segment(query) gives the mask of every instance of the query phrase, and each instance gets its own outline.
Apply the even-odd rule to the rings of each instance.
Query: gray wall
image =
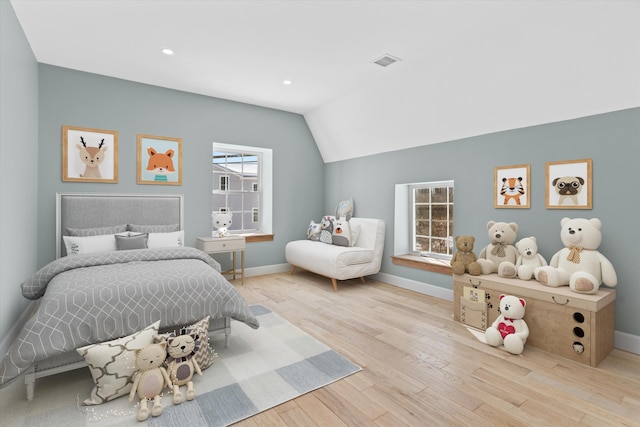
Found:
[[[548,261],[562,246],[560,239],[560,220],[564,217],[599,217],[603,223],[603,241],[599,249],[613,263],[618,277],[616,309],[616,330],[640,336],[640,312],[637,308],[640,292],[634,269],[637,262],[637,251],[632,250],[640,239],[640,229],[622,217],[636,217],[640,208],[638,164],[640,157],[640,108],[490,134],[471,138],[327,164],[325,165],[324,206],[326,212],[332,212],[339,200],[353,196],[356,216],[383,218],[388,223],[382,271],[389,274],[452,289],[451,277],[392,264],[394,233],[394,185],[404,183],[455,179],[455,215],[454,234],[474,235],[476,239],[476,255],[489,241],[485,227],[489,220],[516,222],[519,226],[518,238],[534,235],[538,239],[539,249]],[[545,162],[577,159],[593,158],[593,210],[545,209]],[[495,209],[493,203],[494,167],[527,164],[531,164],[531,209]]]
[[[16,320],[25,310],[28,301],[22,297],[19,285],[37,268],[35,253],[38,244],[37,216],[38,206],[38,131],[38,100],[37,63],[9,1],[0,1],[0,237],[0,344],[7,338],[7,333]]]
[[[309,197],[311,188],[320,188],[323,178],[323,162],[303,117],[296,114],[152,86],[41,64],[39,68],[40,150],[38,191],[40,199],[38,219],[39,240],[38,261],[41,265],[55,258],[55,193],[61,192],[176,193],[185,194],[185,243],[194,247],[197,236],[211,236],[211,166],[212,142],[267,147],[273,150],[273,194],[274,242],[250,243],[246,252],[246,267],[252,267],[284,263],[284,245],[299,236],[299,219],[314,217],[322,208],[322,197]],[[118,184],[62,182],[61,145],[61,125],[66,125],[119,131],[119,180]],[[183,138],[183,186],[141,185],[136,184],[136,137],[137,133]]]

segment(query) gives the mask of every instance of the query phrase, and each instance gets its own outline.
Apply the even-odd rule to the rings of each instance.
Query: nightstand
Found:
[[[242,236],[231,235],[224,237],[197,237],[196,247],[201,250],[209,254],[224,253],[231,252],[233,265],[231,270],[223,271],[222,274],[232,274],[234,281],[236,278],[236,274],[239,274],[241,278],[241,283],[244,284],[245,243],[245,238]],[[237,252],[241,252],[241,269],[238,271],[236,267]]]

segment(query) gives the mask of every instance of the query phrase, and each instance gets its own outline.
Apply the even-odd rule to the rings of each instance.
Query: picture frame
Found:
[[[137,184],[164,185],[182,185],[182,139],[169,137],[137,134]]]
[[[114,131],[62,125],[62,180],[68,182],[117,183],[118,179],[118,132]]]
[[[545,188],[546,198],[545,207],[548,209],[592,209],[592,159],[588,158],[584,159],[548,162],[547,161],[545,171]]]
[[[530,208],[531,193],[530,176],[530,163],[510,166],[502,166],[494,168],[494,208]]]

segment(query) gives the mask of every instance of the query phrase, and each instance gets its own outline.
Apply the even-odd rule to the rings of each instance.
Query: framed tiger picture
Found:
[[[507,166],[494,168],[494,208],[530,208],[530,164],[523,164],[521,165]]]

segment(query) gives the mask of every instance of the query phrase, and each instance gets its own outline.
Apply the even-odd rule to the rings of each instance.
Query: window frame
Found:
[[[257,183],[251,183],[249,190],[219,190],[212,186],[211,203],[212,213],[219,210],[213,206],[213,197],[224,193],[228,196],[229,192],[242,195],[244,193],[254,195],[257,191],[259,200],[258,215],[259,220],[257,224],[252,221],[255,217],[255,206],[242,208],[242,215],[246,217],[247,221],[240,220],[241,229],[228,230],[232,234],[272,234],[272,198],[273,190],[272,186],[273,160],[273,155],[272,150],[259,147],[246,146],[213,142],[212,145],[212,164],[211,174],[215,175],[214,169],[214,154],[218,152],[257,156],[258,162]],[[229,189],[231,186],[230,181],[226,181]],[[227,197],[227,206],[222,207],[229,209]],[[213,175],[212,183],[216,181]],[[212,226],[212,236],[215,231]],[[237,223],[234,219],[234,225]]]
[[[453,251],[454,196],[454,180],[445,180],[443,181],[435,181],[407,184],[408,196],[409,204],[408,208],[409,214],[409,253],[420,256],[448,260],[452,259]],[[416,205],[415,194],[416,190],[425,189],[434,189],[441,188],[446,189],[447,198],[446,202],[435,202],[431,200],[431,194],[428,202],[417,202],[421,205],[427,205],[430,207],[429,211],[429,233],[424,235],[431,243],[431,239],[444,240],[447,249],[447,253],[435,252],[431,250],[421,250],[416,247],[417,238],[418,238],[417,232]],[[439,236],[433,236],[432,223],[433,225],[433,206],[440,206],[445,205],[447,213],[446,225],[447,229],[447,236],[443,238]],[[434,247],[430,245],[430,249]]]

